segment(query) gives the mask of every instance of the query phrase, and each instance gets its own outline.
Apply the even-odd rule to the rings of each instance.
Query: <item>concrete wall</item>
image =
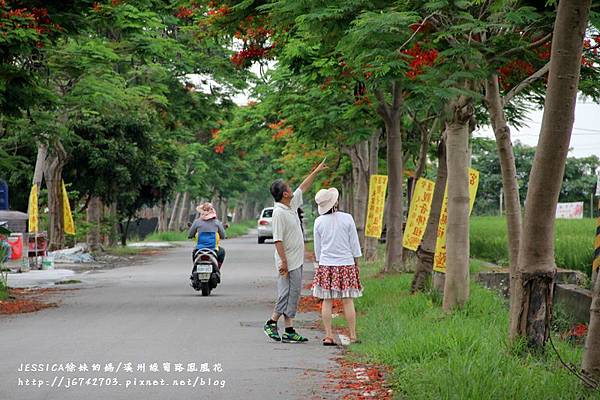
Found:
[[[591,291],[583,288],[580,285],[586,280],[584,274],[579,271],[565,270],[557,270],[556,282],[554,293],[554,306],[559,305],[572,316],[574,322],[579,323],[589,323],[589,318],[592,295]],[[481,272],[477,274],[476,281],[485,287],[497,291],[507,299],[509,296],[509,276],[508,272],[500,272],[492,271],[490,272]]]

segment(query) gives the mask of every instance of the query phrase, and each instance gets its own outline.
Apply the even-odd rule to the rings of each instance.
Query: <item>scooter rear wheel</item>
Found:
[[[202,282],[201,284],[201,288],[202,296],[206,296],[210,295],[211,290],[210,286],[210,282]]]

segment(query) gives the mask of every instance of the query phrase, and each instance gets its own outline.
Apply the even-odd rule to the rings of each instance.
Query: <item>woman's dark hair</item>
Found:
[[[282,179],[278,179],[273,182],[271,186],[270,191],[275,201],[275,202],[279,202],[282,200],[283,196],[287,189],[287,185]]]
[[[329,210],[325,213],[322,215],[325,215],[332,214],[338,210],[338,206],[336,205],[334,206]]]

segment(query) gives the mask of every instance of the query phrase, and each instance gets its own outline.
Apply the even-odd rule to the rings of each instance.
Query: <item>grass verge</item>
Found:
[[[586,390],[579,381],[563,368],[549,344],[545,355],[534,356],[521,351],[519,346],[511,346],[507,343],[508,313],[505,301],[493,292],[472,283],[470,301],[462,310],[446,315],[441,308],[441,296],[430,293],[409,295],[412,274],[392,275],[381,278],[376,275],[381,267],[381,263],[364,263],[361,269],[365,294],[356,302],[358,314],[358,332],[363,344],[351,346],[349,357],[390,366],[394,372],[388,379],[394,390],[396,398],[421,399],[597,399],[599,394]],[[583,349],[555,338],[554,342],[567,363],[579,365]]]
[[[187,231],[180,232],[174,231],[169,231],[167,232],[155,232],[147,236],[144,240],[146,242],[167,242],[180,241],[184,241],[188,240],[187,237]]]
[[[155,232],[147,236],[144,240],[146,242],[169,242],[186,241],[188,240],[187,231],[177,232],[179,231],[169,231],[167,232]],[[226,231],[227,238],[233,238],[242,236],[248,233],[250,229],[255,227],[257,221],[253,220],[248,220],[235,224],[230,224]]]
[[[226,233],[228,238],[233,238],[243,236],[247,234],[251,229],[256,227],[256,220],[248,220],[240,223],[234,224],[230,224],[229,228],[227,228]]]

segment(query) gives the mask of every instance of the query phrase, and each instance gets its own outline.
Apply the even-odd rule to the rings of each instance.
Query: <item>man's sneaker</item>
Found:
[[[301,343],[306,342],[309,340],[308,339],[298,334],[297,332],[289,333],[285,332],[282,336],[282,341],[285,343]]]
[[[266,323],[264,326],[263,330],[266,335],[270,338],[276,341],[281,341],[281,337],[279,335],[278,331],[277,324],[270,324]]]

